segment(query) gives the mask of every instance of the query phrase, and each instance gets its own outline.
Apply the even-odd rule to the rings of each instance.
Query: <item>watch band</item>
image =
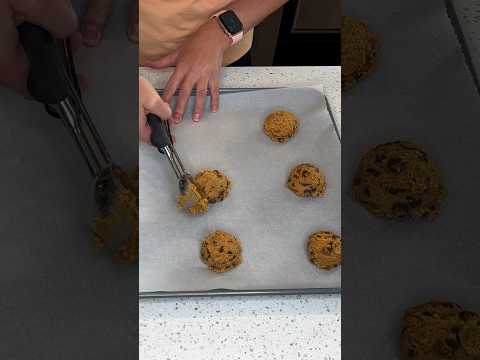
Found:
[[[221,21],[220,22],[219,16],[226,12],[228,10],[221,10],[212,16],[212,18],[215,18],[217,22],[226,35],[229,37],[230,41],[230,46],[234,46],[237,43],[243,38],[244,32],[243,30],[238,33],[234,34],[231,34],[225,27]]]

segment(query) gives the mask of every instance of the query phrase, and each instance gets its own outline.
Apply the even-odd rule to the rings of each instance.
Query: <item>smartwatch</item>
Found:
[[[231,46],[232,46],[239,42],[243,38],[244,30],[242,23],[233,10],[223,10],[213,16],[217,21],[220,26],[224,32],[229,38],[231,42]]]

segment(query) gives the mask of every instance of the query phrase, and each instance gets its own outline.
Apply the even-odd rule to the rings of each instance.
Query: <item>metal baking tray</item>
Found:
[[[264,289],[246,290],[218,289],[214,289],[202,291],[159,291],[139,292],[139,298],[142,299],[163,298],[178,297],[190,297],[237,296],[248,296],[271,295],[291,295],[314,294],[337,294],[341,293],[341,287],[330,287],[328,288],[301,288],[279,289]],[[224,88],[220,89],[220,94],[228,94],[262,90],[281,89],[278,87],[273,87],[269,88]],[[334,127],[339,142],[341,142],[340,133],[337,124],[335,120],[327,97],[324,95],[325,100],[329,117]],[[161,89],[156,89],[161,95],[164,90]],[[191,95],[195,95],[195,90],[193,90]]]

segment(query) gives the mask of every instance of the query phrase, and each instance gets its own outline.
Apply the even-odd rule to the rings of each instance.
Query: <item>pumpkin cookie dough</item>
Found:
[[[202,192],[206,197],[210,204],[216,203],[224,200],[228,196],[230,189],[231,184],[229,178],[219,171],[217,170],[206,170],[201,172],[195,176],[194,181],[197,186]]]
[[[286,111],[275,111],[267,116],[264,121],[263,128],[265,134],[273,141],[283,143],[287,142],[291,138],[296,135],[299,125],[299,121],[293,113]]]
[[[442,302],[431,302],[410,308],[404,316],[401,340],[401,360],[476,360],[480,359],[480,315],[467,311],[457,304]]]
[[[183,209],[189,214],[194,216],[202,214],[208,211],[208,200],[204,194],[200,192],[196,185],[189,183],[185,194],[180,194],[178,198],[177,205],[178,209]]]
[[[353,189],[353,195],[368,211],[374,215],[382,217],[395,218],[409,217],[410,218],[433,217],[438,214],[441,201],[444,196],[444,191],[440,178],[439,171],[429,159],[426,153],[418,146],[409,142],[397,141],[377,146],[366,153],[360,161],[354,180]]]
[[[359,80],[370,72],[374,65],[377,57],[378,41],[377,37],[370,33],[365,23],[343,15],[341,26],[341,46],[342,72],[341,77],[342,89],[349,89]]]
[[[326,186],[326,181],[324,176],[317,167],[311,164],[303,163],[292,169],[288,179],[287,185],[290,190],[298,196],[303,197],[320,197],[324,195]]]
[[[240,265],[241,261],[241,248],[236,238],[231,234],[221,231],[216,231],[206,236],[201,245],[201,257],[203,262],[207,265],[209,269],[215,272],[226,272]]]
[[[307,249],[310,261],[319,268],[327,270],[336,267],[341,264],[341,237],[331,232],[324,231],[311,234],[308,241]]]

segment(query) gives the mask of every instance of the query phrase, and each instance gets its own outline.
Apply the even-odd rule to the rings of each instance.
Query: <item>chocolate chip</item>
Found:
[[[303,170],[301,174],[302,174],[302,177],[308,177],[310,174],[311,173],[307,170]]]
[[[370,197],[371,193],[370,194],[370,189],[367,187],[365,187],[364,192],[367,197]]]
[[[405,189],[397,188],[390,188],[387,190],[390,194],[394,195],[398,195],[396,194],[402,193],[406,191]]]
[[[222,245],[219,250],[220,253],[223,253],[224,252],[224,248]]]
[[[378,170],[371,168],[369,168],[365,171],[368,173],[376,177],[380,176],[380,172]]]
[[[393,158],[389,160],[387,165],[390,171],[394,173],[400,173],[405,170],[405,165],[400,158]]]

